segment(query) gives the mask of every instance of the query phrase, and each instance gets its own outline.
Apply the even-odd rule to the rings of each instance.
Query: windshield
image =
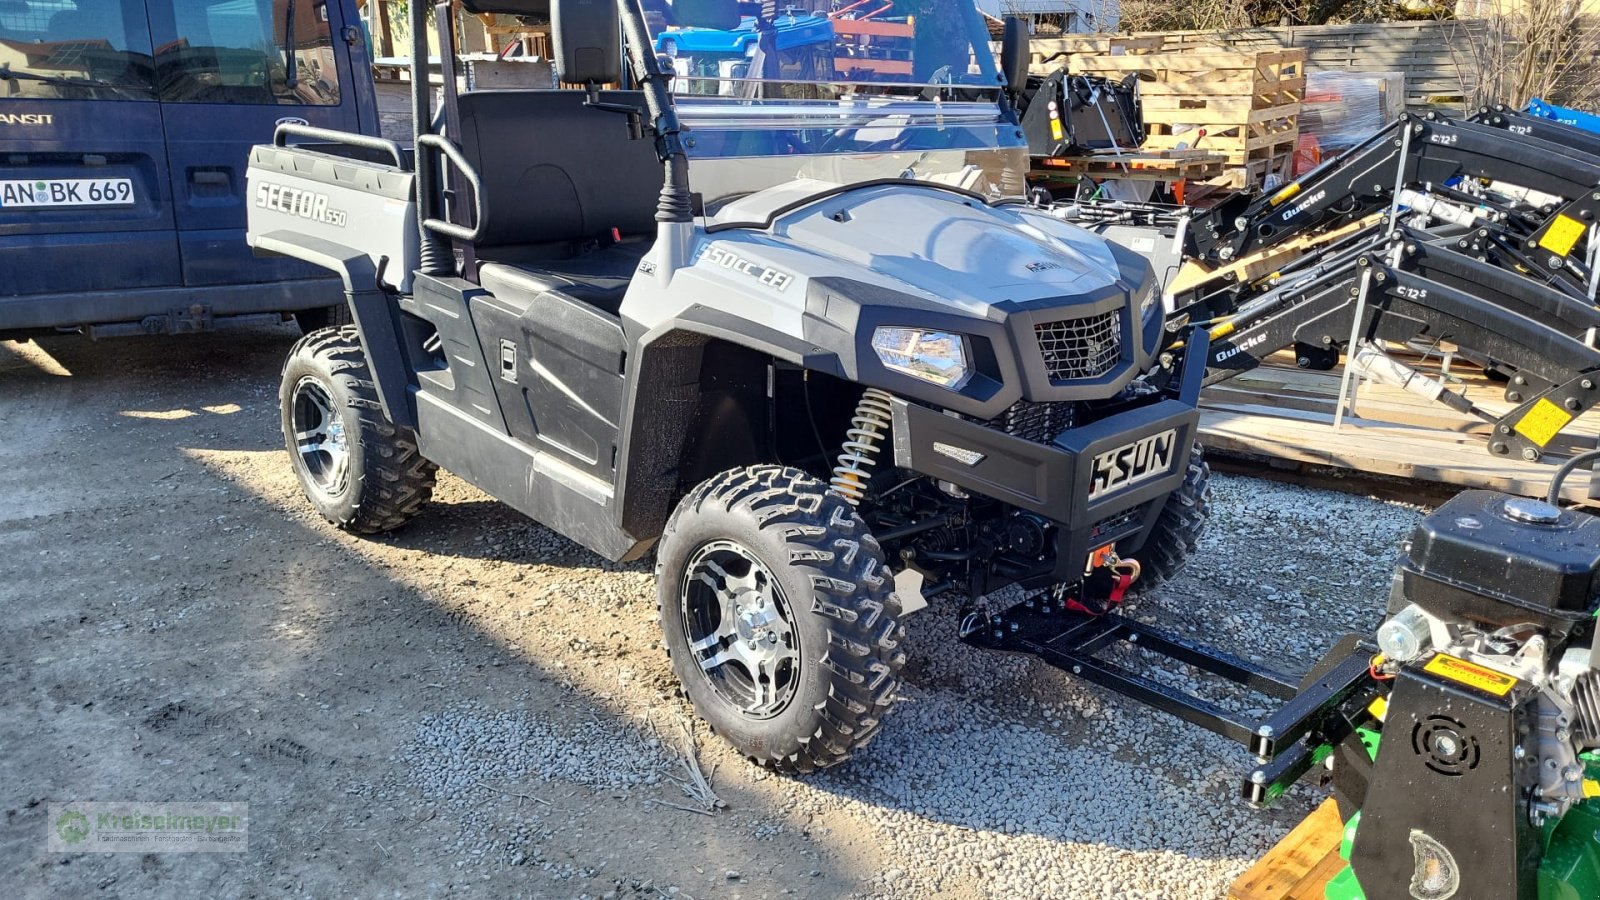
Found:
[[[646,0],[645,10],[660,68],[676,74],[672,87],[690,164],[690,185],[711,217],[733,200],[799,179],[837,185],[898,178],[938,181],[998,198],[1022,194],[1028,161],[1020,131],[999,103],[999,77],[982,17],[970,0],[808,0],[781,8],[742,4],[738,27],[721,30],[680,26],[668,0]]]
[[[150,0],[148,8],[144,0],[0,0],[0,98],[109,99],[248,104],[337,105],[339,85],[327,9],[324,0]],[[287,36],[292,34],[292,69],[284,49]]]
[[[935,87],[997,88],[998,78],[983,18],[970,0],[768,0],[762,3],[740,3],[741,20],[735,28],[711,29],[680,24],[670,0],[645,0],[646,18],[662,68],[676,74],[675,91],[680,94],[757,98],[822,99],[848,94],[914,95]]]

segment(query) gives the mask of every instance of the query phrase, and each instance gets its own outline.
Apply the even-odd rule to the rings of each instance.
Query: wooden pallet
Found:
[[[1228,892],[1228,900],[1323,900],[1325,885],[1345,867],[1339,852],[1343,829],[1334,801],[1330,797],[1275,845],[1272,850],[1235,881]]]
[[[1196,149],[1223,154],[1230,169],[1225,175],[1228,186],[1239,187],[1261,183],[1269,173],[1287,173],[1299,133],[1299,112],[1305,89],[1305,51],[1297,49],[1249,51],[1227,50],[1113,55],[1075,54],[1068,59],[1071,72],[1091,72],[1115,78],[1137,73],[1147,135],[1141,149]]]
[[[1066,35],[1055,38],[1035,38],[1030,41],[1030,74],[1047,75],[1059,69],[1062,63],[1059,58],[1044,62],[1059,53],[1105,56],[1137,55],[1161,52],[1166,42],[1162,35],[1133,36],[1100,34]]]
[[[1341,370],[1322,372],[1297,369],[1287,354],[1277,354],[1263,367],[1210,387],[1202,393],[1201,439],[1208,449],[1220,455],[1265,462],[1273,468],[1296,470],[1316,469],[1424,481],[1455,488],[1483,488],[1542,498],[1555,471],[1572,454],[1596,447],[1600,429],[1600,414],[1581,415],[1557,436],[1537,463],[1495,456],[1487,450],[1489,426],[1479,418],[1465,416],[1397,388],[1367,383],[1356,392],[1357,419],[1347,415],[1341,428],[1333,428]],[[1497,415],[1512,408],[1503,398],[1503,387],[1482,377],[1470,365],[1457,364],[1449,376],[1479,406]],[[1588,497],[1588,479],[1580,475],[1566,479],[1563,499],[1595,505]],[[1438,362],[1411,361],[1419,370],[1439,375]]]
[[[1242,164],[1228,167],[1221,176],[1210,180],[1210,183],[1234,190],[1238,190],[1247,187],[1264,185],[1269,174],[1276,174],[1285,181],[1289,181],[1293,162],[1293,151],[1289,150],[1270,157],[1248,160]]]
[[[1076,73],[1086,72],[1114,77],[1139,74],[1142,101],[1154,109],[1170,108],[1185,100],[1216,99],[1220,108],[1240,106],[1236,101],[1249,100],[1251,110],[1301,103],[1305,92],[1305,50],[1299,49],[1256,51],[1240,50],[1179,52],[1130,55],[1072,54],[1067,60],[1069,70]]]
[[[1150,122],[1146,112],[1147,136],[1142,146],[1147,149],[1201,149],[1225,154],[1230,164],[1241,165],[1249,161],[1270,158],[1293,150],[1298,137],[1298,104],[1250,112],[1253,121],[1241,123],[1221,123],[1196,121],[1213,117],[1208,113],[1185,117],[1186,110],[1171,111],[1174,123]],[[1259,113],[1265,117],[1255,119]]]

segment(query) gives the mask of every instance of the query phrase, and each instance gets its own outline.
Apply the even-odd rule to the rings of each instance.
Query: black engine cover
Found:
[[[1552,523],[1524,521],[1507,512],[1507,505],[1530,502],[1492,491],[1466,491],[1450,499],[1418,524],[1397,569],[1389,610],[1391,616],[1410,602],[1446,620],[1465,619],[1493,627],[1531,621],[1561,635],[1573,624],[1587,619],[1596,608],[1596,575],[1600,570],[1600,517],[1562,510]]]
[[[1383,736],[1351,855],[1351,865],[1368,900],[1468,900],[1474,898],[1529,900],[1537,896],[1538,831],[1528,825],[1528,789],[1536,777],[1537,753],[1515,758],[1519,730],[1533,715],[1533,693],[1526,684],[1505,677],[1481,679],[1487,690],[1468,686],[1477,667],[1442,655],[1434,658],[1446,664],[1401,670],[1390,698]]]

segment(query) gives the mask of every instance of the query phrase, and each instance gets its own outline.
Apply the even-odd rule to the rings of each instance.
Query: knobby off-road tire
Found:
[[[1166,500],[1151,534],[1142,548],[1132,556],[1141,563],[1142,573],[1136,587],[1143,589],[1153,588],[1174,577],[1181,571],[1196,548],[1208,518],[1211,493],[1209,482],[1210,472],[1200,443],[1193,446],[1183,483]]]
[[[391,531],[411,519],[431,496],[438,468],[420,455],[414,433],[391,423],[384,415],[354,326],[319,330],[302,338],[293,346],[283,370],[280,387],[281,428],[295,471],[306,496],[324,517],[341,529],[363,534]]]
[[[303,335],[309,335],[324,328],[339,328],[353,324],[353,316],[348,302],[342,302],[331,306],[295,311],[294,316],[297,324]]]
[[[679,504],[667,524],[657,551],[658,610],[672,666],[696,712],[749,760],[783,773],[808,773],[844,761],[875,734],[897,688],[904,659],[900,605],[879,546],[853,508],[821,482],[800,471],[776,466],[757,466],[724,472],[695,487]]]

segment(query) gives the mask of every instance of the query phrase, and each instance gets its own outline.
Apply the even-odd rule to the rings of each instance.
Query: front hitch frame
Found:
[[[1365,709],[1382,691],[1369,672],[1376,649],[1360,641],[1344,640],[1305,678],[1298,678],[1113,612],[1099,615],[1077,612],[1043,593],[997,614],[970,613],[960,639],[975,647],[1031,655],[1054,667],[1246,746],[1260,763],[1243,782],[1242,797],[1253,806],[1266,806],[1303,777],[1353,730]],[[1265,718],[1255,719],[1098,656],[1115,645],[1133,646],[1171,662],[1192,666],[1206,674],[1282,702]]]

